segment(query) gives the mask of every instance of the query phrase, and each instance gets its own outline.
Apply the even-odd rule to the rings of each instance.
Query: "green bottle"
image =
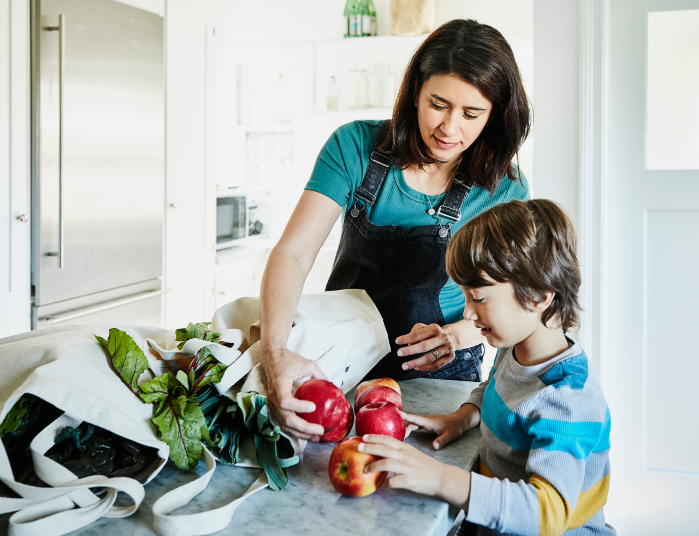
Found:
[[[376,10],[374,4],[372,0],[364,0],[367,7],[367,14],[363,18],[362,24],[363,30],[363,35],[370,36],[377,36],[377,21]]]
[[[367,0],[359,0],[358,5],[358,22],[359,30],[357,35],[362,36],[370,36],[370,22],[369,11],[368,7]]]
[[[344,13],[346,25],[346,32],[345,37],[354,37],[361,35],[360,22],[358,14],[359,6],[359,0],[347,0],[345,7]]]

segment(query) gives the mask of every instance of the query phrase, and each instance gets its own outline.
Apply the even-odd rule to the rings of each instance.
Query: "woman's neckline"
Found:
[[[435,198],[434,196],[429,196],[411,187],[405,179],[402,169],[394,166],[393,171],[396,183],[403,194],[412,199],[421,203],[427,204],[431,201],[433,205],[437,205],[446,195],[450,191],[451,186]]]

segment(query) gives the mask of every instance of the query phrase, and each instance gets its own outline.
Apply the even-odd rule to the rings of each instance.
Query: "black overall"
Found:
[[[415,359],[422,354],[400,357],[395,353],[399,347],[395,342],[395,338],[409,333],[416,323],[446,325],[439,301],[440,292],[448,280],[445,265],[446,250],[451,238],[450,224],[460,219],[462,204],[471,187],[464,174],[457,172],[454,182],[438,210],[439,224],[414,227],[410,229],[398,226],[376,226],[368,220],[366,208],[372,206],[391,165],[390,157],[376,150],[387,133],[389,121],[385,121],[381,128],[377,142],[361,185],[355,190],[352,207],[346,215],[339,247],[326,290],[364,289],[374,301],[384,320],[392,350],[367,375],[365,379],[389,377],[399,381],[420,377],[468,381],[481,381],[482,345],[456,351],[456,358],[440,369],[429,372],[402,369],[403,362]]]

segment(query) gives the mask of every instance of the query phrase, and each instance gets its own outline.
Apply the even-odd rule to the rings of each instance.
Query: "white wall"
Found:
[[[533,0],[534,88],[536,92],[536,103],[534,117],[534,174],[536,178],[535,197],[555,200],[565,207],[577,227],[578,221],[579,157],[578,153],[579,135],[579,9],[577,0]]]

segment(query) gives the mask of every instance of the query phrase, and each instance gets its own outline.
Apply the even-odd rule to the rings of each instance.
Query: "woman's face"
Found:
[[[433,157],[441,161],[451,162],[456,160],[478,137],[485,126],[491,113],[492,103],[484,97],[475,86],[453,75],[435,75],[422,84],[417,101],[419,128],[423,139]]]

